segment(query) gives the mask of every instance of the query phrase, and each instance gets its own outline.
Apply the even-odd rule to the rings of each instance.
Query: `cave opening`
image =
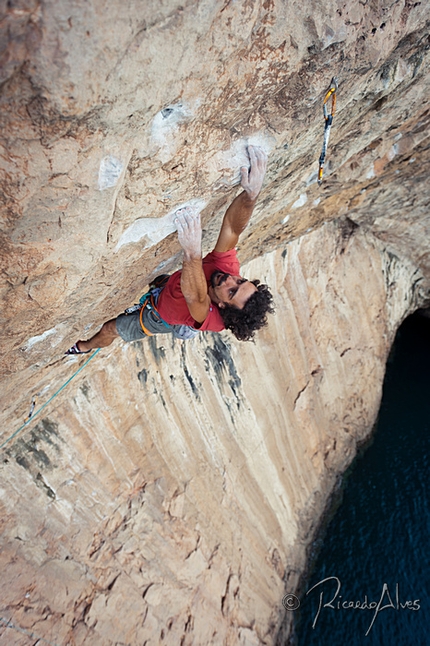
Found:
[[[323,644],[361,646],[364,642],[370,646],[390,643],[398,646],[423,645],[428,643],[426,615],[430,599],[428,584],[430,573],[430,561],[428,555],[428,539],[430,527],[430,396],[430,319],[429,310],[417,312],[406,319],[398,330],[388,361],[379,416],[371,439],[357,457],[345,476],[340,495],[327,513],[327,518],[314,542],[309,569],[301,588],[299,609],[294,613],[295,635],[290,641],[297,646],[310,646]]]

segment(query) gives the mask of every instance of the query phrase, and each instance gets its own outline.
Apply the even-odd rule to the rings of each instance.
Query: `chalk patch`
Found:
[[[286,224],[289,220],[290,216],[288,215],[282,220],[282,224]]]
[[[297,200],[293,203],[291,208],[298,208],[303,206],[308,200],[306,193],[302,193]]]
[[[318,176],[318,172],[316,171],[310,175],[306,181],[306,186],[310,186],[309,185],[317,182]]]
[[[174,223],[174,219],[176,211],[181,208],[189,207],[200,213],[207,204],[205,200],[196,198],[179,205],[165,216],[161,218],[141,218],[137,220],[123,233],[116,246],[114,251],[116,252],[123,246],[127,244],[139,242],[144,237],[145,241],[144,249],[153,246],[176,230],[176,226]]]
[[[162,161],[166,162],[174,156],[178,143],[174,140],[180,125],[191,120],[194,114],[194,109],[187,104],[180,102],[166,107],[154,116],[151,126],[151,140],[159,149],[159,155]],[[198,106],[198,100],[194,108]]]
[[[313,206],[319,206],[317,205],[321,202],[321,198],[316,198],[313,202]]]
[[[41,342],[53,334],[54,334],[58,331],[55,327],[43,333],[43,334],[32,337],[26,342],[22,349],[25,351],[27,351],[33,347],[36,344]]]
[[[394,81],[396,85],[400,83],[408,76],[412,76],[413,72],[413,67],[406,61],[401,58],[399,58],[396,68],[395,72]]]
[[[102,159],[100,165],[98,179],[98,187],[101,191],[115,186],[123,170],[123,165],[121,161],[112,156],[107,156]]]
[[[215,164],[217,173],[223,175],[222,184],[229,186],[233,186],[239,184],[241,179],[240,168],[243,166],[249,167],[249,159],[247,149],[249,145],[259,146],[269,155],[276,145],[276,138],[266,132],[260,132],[235,141],[229,150],[218,152],[211,161],[211,165]]]
[[[390,149],[387,154],[388,161],[390,161],[398,154],[398,150],[399,148],[398,144],[394,144]]]
[[[335,32],[329,25],[324,25],[324,33],[322,36],[322,48],[323,50],[330,46],[331,44],[345,41],[347,37],[347,30],[344,24],[342,24],[339,29]]]
[[[373,165],[372,166],[367,173],[366,176],[367,179],[371,179],[371,178],[375,177],[375,173]]]

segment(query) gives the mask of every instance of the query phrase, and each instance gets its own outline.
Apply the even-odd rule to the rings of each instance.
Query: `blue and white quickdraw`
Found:
[[[327,149],[331,127],[335,113],[336,107],[336,95],[338,88],[337,79],[333,76],[330,87],[325,96],[323,104],[323,111],[325,122],[324,139],[321,154],[319,160],[318,183],[320,185],[322,184],[323,170]],[[332,101],[330,115],[328,112],[327,107],[327,103],[331,96]]]

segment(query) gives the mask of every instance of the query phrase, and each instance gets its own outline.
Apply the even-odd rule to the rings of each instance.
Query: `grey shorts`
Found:
[[[143,314],[143,323],[146,329],[153,334],[161,334],[172,333],[177,338],[186,340],[192,338],[198,334],[198,331],[193,328],[183,325],[168,325],[161,320],[151,311],[145,308]],[[140,324],[140,310],[127,314],[121,314],[116,319],[116,328],[118,333],[124,341],[129,342],[139,340],[147,337]]]
[[[143,330],[140,323],[140,310],[138,310],[129,314],[121,314],[116,319],[116,328],[118,333],[124,341],[129,342],[142,339],[148,336]],[[168,333],[172,332],[171,326],[164,324],[161,320],[157,319],[154,313],[145,308],[143,314],[143,325],[153,334]]]

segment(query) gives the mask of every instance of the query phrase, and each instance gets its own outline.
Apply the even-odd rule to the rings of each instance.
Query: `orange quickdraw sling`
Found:
[[[139,302],[140,308],[140,312],[139,319],[141,327],[144,333],[149,336],[155,335],[149,331],[145,326],[143,322],[143,313],[146,308],[153,312],[156,318],[162,322],[166,327],[170,328],[169,324],[164,321],[157,310],[156,302],[160,293],[167,283],[170,276],[164,273],[163,275],[156,277],[150,286],[150,290],[142,296]]]

